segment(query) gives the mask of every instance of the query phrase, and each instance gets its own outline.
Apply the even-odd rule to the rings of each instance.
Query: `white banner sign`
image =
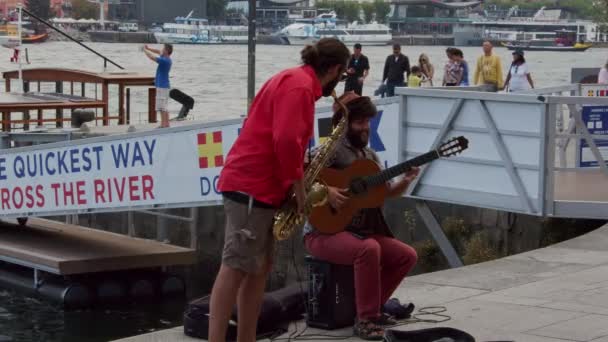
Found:
[[[3,215],[46,213],[95,209],[112,209],[156,205],[172,205],[218,199],[216,188],[218,171],[223,163],[223,159],[236,139],[241,124],[153,135],[129,139],[80,144],[62,148],[40,149],[23,153],[8,153],[0,155],[0,206]]]
[[[164,132],[159,129],[158,134],[115,140],[107,137],[93,140],[82,140],[68,147],[46,148],[42,147],[26,152],[13,152],[9,150],[0,155],[0,207],[2,216],[38,216],[68,213],[114,210],[126,210],[133,207],[215,205],[222,199],[216,185],[224,160],[239,133],[241,123],[213,127],[195,128],[174,132]],[[398,102],[388,105],[378,105],[379,115],[372,121],[370,133],[370,144],[378,153],[385,166],[394,165],[398,159]],[[316,117],[314,145],[331,131],[331,111],[321,111]]]

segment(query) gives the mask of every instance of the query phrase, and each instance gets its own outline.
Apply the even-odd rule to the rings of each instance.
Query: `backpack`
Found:
[[[257,329],[257,338],[259,339],[282,334],[287,331],[287,327],[290,322],[302,319],[305,312],[305,303],[306,291],[307,283],[297,283],[282,289],[264,294],[264,296],[260,315],[258,320]],[[199,338],[208,339],[209,327],[209,306],[210,296],[205,296],[189,303],[184,314],[184,333],[189,336]],[[226,337],[226,341],[236,341],[238,323],[237,308],[235,305],[228,327]]]

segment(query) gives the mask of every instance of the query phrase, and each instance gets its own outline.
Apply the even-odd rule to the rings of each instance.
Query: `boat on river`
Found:
[[[340,23],[334,12],[322,14],[315,18],[309,19],[299,19],[294,23],[285,27],[276,34],[281,40],[283,44],[290,45],[304,45],[313,44],[323,38],[337,38],[347,45],[358,43],[368,46],[371,45],[376,45],[380,46],[389,44],[392,39],[391,29],[388,26],[374,22],[366,24],[355,22],[348,24]]]
[[[564,30],[555,31],[555,39],[537,39],[528,41],[503,43],[501,44],[510,50],[514,50],[518,49],[526,51],[543,51],[566,52],[582,52],[592,47],[592,43],[581,42],[577,41],[577,32],[575,31],[562,29]]]
[[[542,42],[536,42],[532,41],[524,44],[510,43],[503,44],[507,49],[512,50],[520,49],[526,51],[548,51],[571,52],[583,52],[592,47],[592,44],[588,43],[577,43],[573,45],[569,46],[551,45],[543,45]]]
[[[209,25],[208,20],[206,19],[192,17],[192,11],[185,17],[176,17],[174,23],[163,23],[162,32],[155,32],[154,35],[158,43],[183,44],[247,44],[248,40],[248,26],[238,25]]]

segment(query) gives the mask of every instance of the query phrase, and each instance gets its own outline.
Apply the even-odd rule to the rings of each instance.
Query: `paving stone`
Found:
[[[576,264],[599,265],[608,263],[608,251],[603,251],[587,250],[571,248],[550,247],[532,251],[509,257],[512,260],[531,260],[545,262],[572,263]]]
[[[570,320],[550,325],[526,332],[529,334],[540,336],[558,338],[563,338],[578,341],[590,341],[608,335],[608,316],[604,315],[598,315],[590,314]]]
[[[403,302],[412,302],[418,307],[436,305],[451,302],[453,301],[478,295],[488,293],[488,291],[467,288],[448,286],[428,285],[430,284],[420,283],[413,281],[407,281],[395,291],[393,297],[399,298]]]

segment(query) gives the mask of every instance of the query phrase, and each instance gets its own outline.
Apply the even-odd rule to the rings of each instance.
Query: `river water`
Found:
[[[194,98],[196,102],[193,114],[196,119],[217,120],[236,117],[245,114],[247,90],[247,45],[194,46],[190,45],[177,45],[174,50],[171,83],[172,87],[180,89]],[[537,88],[569,83],[571,67],[599,67],[608,61],[608,49],[590,49],[585,52],[566,53],[562,52],[527,52],[526,58]],[[61,42],[50,42],[28,47],[29,51],[30,67],[60,67],[81,69],[98,72],[103,70],[103,63],[101,59],[73,43]],[[258,45],[256,57],[256,90],[275,73],[281,70],[299,64],[299,46]],[[154,74],[155,64],[146,58],[142,51],[143,44],[123,44],[87,43],[93,48],[99,51],[129,70]],[[381,47],[364,47],[363,52],[370,60],[370,75],[364,87],[364,93],[372,94],[381,81],[384,59],[393,51],[389,45]],[[441,82],[443,66],[446,60],[445,47],[435,46],[403,46],[403,52],[409,57],[412,64],[417,64],[418,56],[422,53],[426,53],[436,68],[435,82]],[[147,111],[145,90],[132,92],[133,112],[142,113]],[[472,70],[477,58],[481,53],[481,48],[473,47],[466,47],[462,49]],[[502,57],[503,69],[507,68],[506,64],[511,62],[511,52],[502,47],[495,49],[495,53]],[[9,62],[10,50],[5,49],[5,58],[0,58],[0,70],[5,71],[17,68]],[[181,107],[178,103],[170,100],[170,110],[175,116]],[[114,67],[109,67],[108,71],[120,71]]]
[[[65,312],[54,304],[6,290],[0,289],[0,341],[104,341],[179,325],[184,303],[174,303],[144,307],[139,305],[120,308]],[[232,118],[245,114],[247,87],[247,46],[175,46],[171,79],[172,87],[180,89],[193,97],[197,103],[192,114],[196,119],[217,120]],[[571,67],[599,67],[608,61],[608,49],[591,49],[582,53],[531,52],[525,55],[537,87],[553,86],[569,83]],[[97,72],[104,70],[102,60],[73,43],[51,42],[28,47],[31,67],[60,67],[87,70]],[[301,47],[261,45],[257,47],[256,89],[273,74],[281,70],[298,64]],[[156,65],[145,57],[140,44],[114,44],[90,43],[88,44],[129,70],[153,74]],[[369,57],[371,68],[370,76],[364,87],[364,93],[371,94],[381,81],[383,63],[387,55],[391,53],[391,46],[381,47],[364,47],[363,53]],[[445,62],[445,47],[429,46],[404,46],[403,51],[414,64],[421,53],[426,53],[438,71],[435,81],[440,82],[442,66]],[[134,118],[146,111],[146,91],[142,90],[132,92]],[[462,49],[472,69],[477,56],[481,54],[481,48],[469,47]],[[0,58],[0,71],[12,70],[17,67],[9,62],[11,50],[0,50],[5,52],[5,58]],[[503,48],[496,48],[495,53],[501,56],[504,64],[511,60],[511,52]],[[175,115],[179,108],[178,103],[170,102],[170,111]],[[120,71],[111,66],[108,71]]]

